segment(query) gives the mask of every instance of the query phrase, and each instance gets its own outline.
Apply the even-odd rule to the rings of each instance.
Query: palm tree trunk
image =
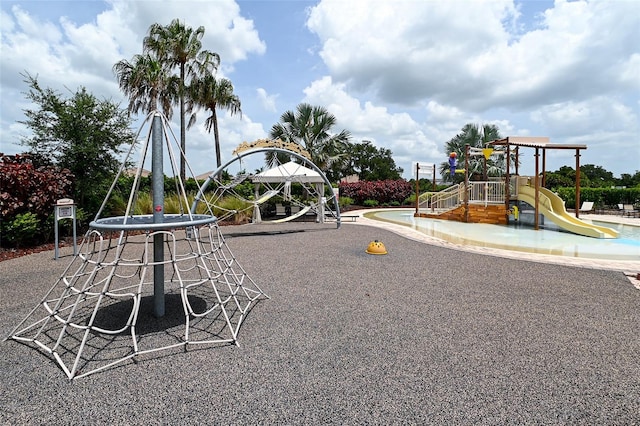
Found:
[[[217,118],[217,114],[215,108],[214,108],[212,112],[214,132],[215,149],[216,157],[216,162],[218,169],[221,165],[221,155],[220,150],[221,152],[219,137],[218,125]]]

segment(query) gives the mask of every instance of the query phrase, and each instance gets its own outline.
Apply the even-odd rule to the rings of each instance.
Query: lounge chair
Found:
[[[630,216],[636,217],[638,213],[632,204],[626,204],[622,205],[618,205],[623,207],[621,209],[622,211],[622,215],[632,217]]]
[[[585,213],[594,211],[594,202],[585,201],[586,202],[583,202],[581,208],[580,206],[579,212],[583,212]]]

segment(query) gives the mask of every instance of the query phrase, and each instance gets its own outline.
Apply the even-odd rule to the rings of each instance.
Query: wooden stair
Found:
[[[469,204],[468,223],[477,223],[500,224],[506,225],[508,223],[507,216],[507,210],[504,204],[491,204],[487,205],[479,204]],[[419,212],[413,216],[420,217],[465,222],[465,207],[462,205],[453,209],[441,213],[435,212]]]

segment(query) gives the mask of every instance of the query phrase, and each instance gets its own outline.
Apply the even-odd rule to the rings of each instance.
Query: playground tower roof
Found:
[[[492,141],[489,145],[503,146],[507,145],[516,146],[528,147],[532,148],[553,149],[587,149],[587,146],[583,144],[555,144],[550,142],[548,137],[539,137],[517,136],[510,136],[505,138]]]

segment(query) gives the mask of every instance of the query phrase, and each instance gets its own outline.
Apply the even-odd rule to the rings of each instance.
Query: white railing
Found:
[[[432,204],[432,198],[437,194],[439,193],[436,192],[424,192],[426,193],[419,194],[418,201],[418,208],[421,209],[425,209],[429,208]]]
[[[456,208],[464,203],[464,184],[461,183],[450,187],[440,192],[428,192],[420,195],[418,207],[423,210],[438,211],[439,213]],[[481,182],[469,182],[468,193],[468,200],[470,204],[500,204],[505,202],[505,185],[504,181],[483,181]]]
[[[446,210],[453,209],[459,206],[462,201],[464,201],[464,185],[457,184],[459,185],[454,185],[442,191],[435,193],[431,198],[429,206],[433,211],[433,209],[442,210]]]
[[[484,181],[480,182],[469,182],[469,203],[478,204],[499,204],[505,202],[505,185],[504,181]]]

